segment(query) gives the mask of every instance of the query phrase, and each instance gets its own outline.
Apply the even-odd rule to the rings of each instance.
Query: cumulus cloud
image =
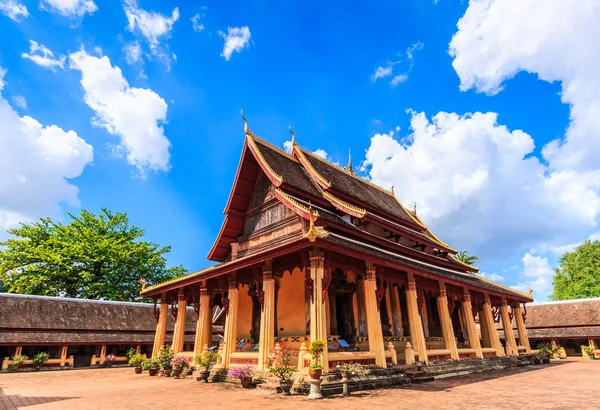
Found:
[[[218,33],[224,40],[224,46],[221,55],[223,57],[228,61],[230,58],[233,52],[241,52],[244,48],[248,46],[251,36],[250,29],[246,26],[241,27],[229,27],[227,33],[220,31]]]
[[[501,282],[505,280],[504,276],[494,273],[490,273],[482,272],[478,275],[489,280],[496,282]]]
[[[73,206],[79,206],[77,187],[67,181],[80,175],[84,169],[93,160],[93,148],[72,130],[66,131],[55,125],[44,125],[30,116],[20,117],[2,95],[4,70],[0,68],[0,142],[0,154],[0,236],[6,235],[6,229],[17,226],[19,222],[30,221],[41,217],[58,215],[60,211],[60,204],[64,203]]]
[[[392,76],[394,71],[402,70],[401,74],[394,75],[392,79],[389,81],[389,85],[393,87],[408,80],[408,76],[414,65],[414,52],[423,48],[423,43],[417,42],[408,47],[406,51],[398,54],[399,59],[387,62],[385,65],[377,67],[375,73],[371,77],[371,81],[374,82],[379,79]]]
[[[28,54],[24,52],[21,54],[22,58],[29,59],[35,63],[41,66],[52,69],[54,71],[56,67],[64,68],[66,57],[63,55],[59,56],[55,56],[54,53],[43,45],[37,43],[36,41],[30,40],[30,50]]]
[[[200,22],[200,19],[204,17],[204,13],[201,14],[197,13],[189,20],[192,22],[193,30],[197,32],[201,32],[205,29],[204,25]]]
[[[318,156],[324,159],[330,160],[330,159],[326,151],[322,149],[316,149],[313,153]],[[286,152],[291,153],[293,148],[293,146],[291,140],[290,140],[283,142],[284,149]]]
[[[116,147],[117,151],[125,154],[128,162],[138,170],[141,176],[145,175],[147,171],[164,171],[170,169],[170,142],[165,135],[162,124],[166,121],[167,104],[160,96],[150,89],[131,87],[118,67],[113,66],[107,56],[96,57],[82,50],[69,55],[70,67],[81,72],[81,82],[84,92],[84,101],[95,113],[93,124],[103,128],[111,134],[118,137],[119,141]]]
[[[12,97],[12,98],[14,105],[24,110],[28,109],[27,108],[27,101],[25,97],[21,95],[16,95]]]
[[[395,185],[395,192],[404,203],[409,204],[417,200],[419,213],[442,238],[483,258],[503,258],[513,256],[515,249],[531,247],[534,243],[576,240],[582,232],[594,226],[600,214],[600,175],[598,171],[585,174],[567,174],[554,172],[532,154],[535,146],[532,137],[520,130],[511,130],[497,122],[497,113],[458,114],[441,112],[429,119],[425,114],[411,111],[410,134],[399,140],[388,134],[376,134],[371,140],[364,165],[373,181],[385,186]]]
[[[528,292],[529,288],[533,290],[534,298],[545,300],[551,291],[554,273],[553,269],[549,265],[547,258],[526,253],[522,259],[523,263],[522,281],[521,281],[514,287],[523,292]]]
[[[45,10],[68,17],[82,16],[86,14],[93,14],[98,8],[96,4],[91,0],[41,0],[40,7]]]
[[[146,40],[153,52],[158,52],[159,41],[163,37],[167,37],[173,28],[174,23],[180,18],[178,7],[174,8],[170,17],[156,12],[149,12],[139,7],[136,0],[125,0],[124,4],[124,8],[128,21],[128,30],[132,32],[138,30]]]
[[[27,8],[25,5],[16,0],[0,0],[0,12],[17,22],[22,21],[20,20],[29,16]]]

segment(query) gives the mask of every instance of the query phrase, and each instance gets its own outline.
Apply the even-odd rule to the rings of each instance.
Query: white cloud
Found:
[[[550,268],[547,257],[534,256],[527,252],[522,259],[523,263],[523,268],[522,279],[525,280],[520,282],[514,288],[526,293],[531,288],[533,291],[534,298],[540,300],[545,300],[551,291],[554,272],[552,268]]]
[[[25,5],[16,0],[0,0],[0,12],[1,12],[8,17],[18,22],[23,18],[29,17],[29,14],[27,8]]]
[[[287,141],[286,141],[283,143],[284,149],[286,152],[291,154],[291,153],[293,149],[293,145],[291,140]]]
[[[489,280],[496,282],[501,282],[505,280],[504,276],[494,273],[489,273],[489,274],[485,272],[482,272],[478,275]]]
[[[203,31],[205,29],[204,24],[200,23],[200,19],[204,17],[204,13],[203,12],[201,16],[198,12],[190,20],[192,23],[194,31],[199,32]]]
[[[322,149],[318,149],[313,152],[313,153],[318,156],[324,159],[327,159],[328,157],[327,152],[324,150]]]
[[[128,21],[128,31],[134,32],[137,28],[147,41],[152,51],[156,53],[161,53],[158,49],[160,38],[168,36],[173,28],[174,23],[179,19],[179,11],[177,7],[173,9],[171,16],[169,17],[156,12],[149,12],[139,7],[136,0],[125,0],[124,4],[124,8]]]
[[[93,14],[98,8],[96,4],[91,0],[41,0],[40,7],[45,10],[68,17],[78,16],[82,16],[86,14]]]
[[[326,151],[322,149],[318,149],[312,152],[314,153],[314,154],[324,159],[330,160]],[[291,153],[293,148],[293,146],[291,140],[290,140],[283,142],[284,149],[286,152]]]
[[[0,144],[1,148],[0,153],[0,237],[5,236],[5,229],[17,226],[19,222],[31,221],[40,217],[57,215],[60,211],[60,204],[65,203],[75,207],[79,205],[77,187],[69,183],[68,179],[77,177],[93,159],[93,148],[73,131],[66,131],[55,125],[43,125],[35,119],[28,116],[20,117],[1,94],[3,83],[4,69],[0,68]]]
[[[29,59],[35,63],[44,67],[52,69],[54,71],[56,67],[64,68],[64,65],[66,58],[64,55],[59,56],[55,56],[54,53],[43,45],[37,43],[36,41],[30,40],[30,49],[29,53],[21,53],[22,58]]]
[[[135,41],[124,45],[123,50],[125,53],[125,58],[128,64],[134,64],[141,60],[142,54],[141,47],[139,41]]]
[[[223,57],[228,61],[233,52],[241,52],[244,48],[248,46],[251,36],[250,29],[246,26],[241,27],[229,27],[227,33],[220,31],[218,33],[224,40],[224,46],[221,55]]]
[[[16,95],[12,97],[12,98],[14,105],[24,110],[28,109],[27,108],[27,101],[25,97],[21,95]]]
[[[512,131],[497,122],[497,113],[478,113],[463,115],[442,112],[429,119],[425,114],[411,112],[411,133],[402,140],[395,139],[389,134],[376,134],[371,140],[364,164],[374,182],[387,186],[394,184],[396,193],[405,204],[418,203],[419,213],[438,235],[455,246],[466,249],[483,259],[511,257],[516,249],[528,248],[536,243],[575,240],[597,223],[600,212],[600,172],[567,175],[554,172],[531,153],[534,149],[534,140],[520,129]]]
[[[105,129],[111,134],[119,138],[119,143],[116,148],[118,152],[123,152],[131,165],[135,166],[143,177],[147,171],[164,171],[170,169],[170,142],[165,135],[162,124],[166,121],[167,104],[159,95],[149,89],[131,87],[118,67],[113,67],[108,57],[104,56],[100,57],[92,56],[82,50],[69,55],[70,67],[80,71],[82,76],[81,83],[84,90],[84,99],[86,103],[96,114],[93,123]]]
[[[399,66],[403,72],[394,76],[389,82],[390,86],[394,87],[408,80],[408,76],[414,65],[414,52],[423,48],[423,43],[417,42],[408,47],[404,53],[399,53],[400,58],[398,60],[387,62],[385,66],[378,66],[375,72],[371,77],[371,81],[374,82],[381,78],[390,77]]]

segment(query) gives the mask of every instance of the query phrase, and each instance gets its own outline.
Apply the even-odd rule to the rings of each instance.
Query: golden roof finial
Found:
[[[391,186],[391,191],[392,195],[395,195],[394,190],[394,185]]]
[[[351,152],[350,147],[348,151],[349,155],[348,170],[350,174],[353,174],[353,170],[351,156]]]
[[[289,126],[289,130],[291,134],[292,138],[291,143],[292,141],[292,146],[296,145],[295,140],[295,135],[292,129],[291,130],[291,126]]]
[[[141,275],[139,281],[139,283],[142,285],[140,294],[144,292],[146,288],[147,284],[145,280]]]
[[[413,212],[416,216],[417,212],[417,205],[415,200],[413,208]]]
[[[529,288],[528,293],[531,297],[532,295],[533,289],[531,288]]]
[[[309,228],[304,235],[310,242],[314,242],[318,238],[324,238],[328,236],[329,232],[322,226],[315,226],[313,218],[313,214],[312,205],[309,200],[309,209],[308,207],[309,215]]]
[[[240,110],[241,114],[241,118],[244,122],[244,129],[245,135],[252,135],[252,133],[249,129],[247,121],[243,113],[243,110]]]

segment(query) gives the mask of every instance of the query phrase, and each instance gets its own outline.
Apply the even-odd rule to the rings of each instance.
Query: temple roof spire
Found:
[[[253,134],[251,130],[249,129],[247,121],[243,113],[243,110],[240,110],[241,116],[241,118],[244,122],[244,129],[245,135],[248,135],[253,136]]]
[[[413,208],[413,212],[416,216],[417,212],[417,205],[415,200]]]
[[[348,152],[349,159],[348,166],[348,170],[350,174],[353,174],[353,169],[351,157],[351,150],[349,147]]]
[[[292,146],[295,146],[296,144],[295,139],[295,135],[292,129],[291,130],[291,126],[289,126],[289,131],[292,137],[291,143],[292,141]]]

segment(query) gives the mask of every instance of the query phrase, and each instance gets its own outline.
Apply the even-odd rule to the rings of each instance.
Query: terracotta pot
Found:
[[[309,376],[313,379],[318,379],[321,377],[322,373],[322,369],[317,369],[309,368]]]
[[[172,372],[172,369],[171,368],[168,368],[164,369],[164,374],[166,377],[170,377]]]
[[[281,380],[280,382],[280,386],[284,395],[288,396],[291,395],[292,381],[288,379],[286,380]]]
[[[182,369],[173,369],[172,373],[174,377],[178,379],[180,376],[182,372]]]
[[[196,379],[202,383],[208,383],[208,379],[210,374],[210,371],[206,370],[199,372],[199,377]]]
[[[135,374],[141,374],[143,369],[141,368],[143,367],[135,367]]]
[[[157,368],[150,368],[149,371],[149,376],[155,376],[157,374],[158,370]]]
[[[252,378],[247,378],[245,379],[240,379],[240,382],[242,386],[242,388],[250,388],[250,387],[252,383]]]

